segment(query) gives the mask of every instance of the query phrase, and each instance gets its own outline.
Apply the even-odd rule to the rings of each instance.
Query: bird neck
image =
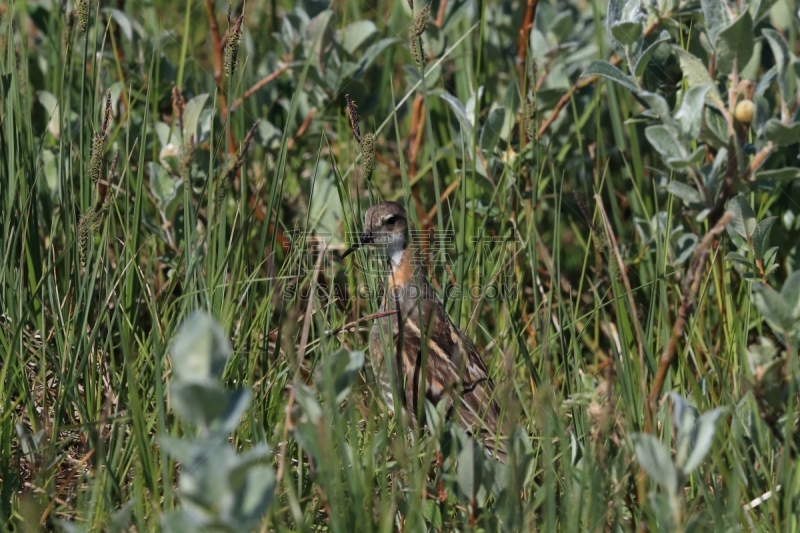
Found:
[[[400,285],[405,285],[413,280],[414,276],[414,263],[413,265],[414,253],[412,247],[409,246],[406,238],[398,238],[390,241],[387,245],[387,260],[389,272],[389,282],[391,286]]]

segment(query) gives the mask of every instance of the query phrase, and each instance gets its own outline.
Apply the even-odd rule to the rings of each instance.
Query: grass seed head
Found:
[[[368,182],[371,179],[374,168],[374,153],[375,149],[374,140],[374,134],[369,133],[364,135],[362,143],[362,166],[364,177]]]
[[[430,14],[430,5],[426,5],[419,11],[415,17],[411,32],[410,41],[410,50],[416,64],[421,65],[423,64],[425,55],[421,37],[426,30],[428,18]]]
[[[172,92],[173,120],[177,120],[181,132],[183,133],[184,127],[183,119],[185,110],[185,100],[179,88],[174,86]]]
[[[78,242],[81,267],[85,268],[86,264],[86,254],[90,229],[93,224],[95,216],[94,209],[90,207],[86,211],[80,218],[78,224]]]
[[[109,130],[112,116],[111,94],[109,90],[105,103],[103,119],[100,130],[94,134],[91,148],[89,166],[89,174],[93,183],[97,184],[102,174],[102,169],[103,153],[105,144],[105,140]]]
[[[104,144],[104,137],[100,131],[94,134],[92,142],[88,171],[91,179],[94,184],[97,184],[102,174],[102,156]]]
[[[524,125],[527,137],[530,142],[534,142],[536,137],[536,103],[532,98],[528,97],[525,102],[523,112],[524,110]]]
[[[77,0],[74,8],[77,14],[78,24],[79,28],[82,33],[86,33],[88,25],[89,15],[89,0]]]
[[[359,124],[360,117],[357,111],[358,108],[355,102],[351,99],[349,94],[346,94],[345,96],[347,108],[348,108],[349,119],[352,131],[356,140],[359,144],[362,142]]]
[[[241,42],[242,31],[243,15],[238,16],[230,26],[227,40],[225,48],[225,68],[228,76],[232,76],[236,70],[238,59],[238,52]]]

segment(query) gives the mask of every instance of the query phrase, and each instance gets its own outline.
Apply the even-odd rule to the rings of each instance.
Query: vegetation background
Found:
[[[253,0],[249,2],[41,0],[0,3],[0,525],[5,530],[343,531],[799,531],[800,471],[797,460],[798,350],[800,343],[800,197],[797,6],[787,0],[628,0],[544,0],[332,1]],[[449,313],[482,350],[513,428],[507,465],[489,458],[431,405],[419,431],[392,416],[369,382],[366,336],[379,301],[359,288],[378,286],[366,254],[340,265],[336,260],[376,199],[402,200],[427,239],[430,275],[439,289],[480,286],[481,292],[444,300]]]

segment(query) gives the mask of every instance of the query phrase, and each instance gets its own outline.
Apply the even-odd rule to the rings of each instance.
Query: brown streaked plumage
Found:
[[[419,406],[419,388],[424,385],[424,396],[435,405],[442,401],[449,402],[448,412],[452,409],[455,395],[461,396],[456,413],[459,423],[486,444],[488,451],[505,461],[505,452],[498,442],[499,407],[494,397],[494,387],[482,358],[473,344],[451,321],[426,278],[421,265],[416,260],[418,256],[408,242],[408,223],[405,209],[396,202],[381,202],[369,208],[365,215],[365,227],[360,239],[343,254],[342,259],[363,245],[385,244],[387,255],[387,277],[380,311],[395,310],[399,313],[375,319],[370,334],[369,346],[375,376],[390,407],[394,407],[388,362],[392,362],[398,376],[397,389],[401,393],[400,403],[415,421]],[[427,359],[425,375],[421,375],[423,371],[423,338],[426,346]],[[394,359],[387,359],[386,354],[390,350]]]

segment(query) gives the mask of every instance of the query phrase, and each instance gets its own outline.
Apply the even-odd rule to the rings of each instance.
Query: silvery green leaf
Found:
[[[800,271],[795,271],[788,277],[780,291],[780,295],[787,305],[791,312],[792,316],[796,319],[800,319]]]
[[[596,60],[589,65],[582,75],[582,77],[585,77],[594,75],[608,79],[635,93],[639,93],[639,88],[638,84],[634,78],[624,73],[618,68],[607,61],[600,60]]]
[[[471,137],[472,131],[472,119],[467,114],[466,107],[454,96],[448,93],[441,93],[440,97],[448,103],[458,119],[467,137]]]
[[[143,27],[135,20],[131,18],[121,10],[112,8],[103,8],[102,11],[110,14],[119,27],[122,32],[128,40],[132,40],[134,30],[141,36],[145,36],[147,35]]]
[[[735,64],[739,71],[746,66],[752,56],[754,47],[753,40],[753,21],[749,12],[745,12],[720,31],[716,38],[716,67],[720,73],[730,74],[733,70]]]
[[[206,383],[219,380],[222,376],[226,363],[232,352],[230,341],[220,326],[211,316],[204,312],[196,311],[182,324],[171,347],[171,355],[173,371],[178,381]]]
[[[212,121],[215,116],[214,109],[206,108],[201,111],[198,121],[198,135],[194,142],[205,142],[210,138]]]
[[[41,151],[41,160],[42,170],[44,175],[48,190],[52,198],[58,198],[61,192],[60,185],[60,181],[57,168],[58,164],[67,164],[56,159],[55,154],[50,149],[43,148]],[[69,171],[65,171],[65,175],[69,175]]]
[[[477,446],[472,438],[467,438],[464,446],[458,455],[457,460],[457,471],[456,473],[458,486],[463,497],[469,501],[473,499],[477,494],[482,484],[482,464],[483,450],[476,450]]]
[[[583,452],[574,432],[570,432],[570,438],[571,460],[571,465],[577,465],[582,457],[583,456]]]
[[[217,445],[207,440],[192,440],[164,435],[158,436],[158,443],[163,453],[176,460],[187,465],[191,464],[195,461],[195,457],[201,457],[208,452],[211,447]]]
[[[265,119],[261,119],[258,124],[258,137],[261,143],[266,147],[272,149],[277,149],[280,145],[282,134],[281,130],[280,130],[269,121]]]
[[[755,96],[763,96],[772,86],[778,74],[778,69],[777,65],[773,65],[772,67],[760,76],[756,85],[754,93]]]
[[[702,414],[697,421],[690,437],[692,439],[690,452],[682,466],[683,473],[688,474],[698,467],[709,451],[713,443],[713,438],[715,433],[716,423],[719,417],[727,409],[723,407],[719,407]]]
[[[429,94],[438,96],[446,92],[437,87],[439,79],[441,78],[442,66],[433,64],[427,67],[425,73],[425,87],[429,90]],[[421,78],[419,70],[416,64],[411,65],[405,65],[403,68],[410,85],[414,85],[420,82]]]
[[[729,24],[730,20],[727,7],[724,0],[701,0],[702,9],[704,14],[706,30],[710,42],[715,43],[717,39],[717,35],[725,27]]]
[[[274,470],[266,465],[261,464],[249,466],[242,471],[244,480],[231,485],[236,495],[234,507],[231,512],[243,529],[247,529],[261,519],[271,505],[274,498],[276,481]]]
[[[717,153],[712,164],[706,181],[706,185],[713,184],[717,179],[721,177],[722,166],[727,163],[728,152],[726,148],[720,148]]]
[[[713,87],[713,81],[708,71],[708,69],[699,58],[675,45],[673,48],[678,56],[681,69],[685,80],[690,88],[696,85],[711,84]]]
[[[229,472],[236,459],[235,452],[228,443],[224,442],[211,449],[205,455],[197,457],[193,465],[183,465],[179,482],[180,496],[183,509],[195,520],[201,525],[207,526],[224,516],[229,514],[234,502],[234,496],[228,481]]]
[[[612,29],[613,25],[623,20],[623,11],[625,7],[626,0],[609,0],[606,15],[606,23],[607,29],[612,45],[617,52],[623,51],[624,47],[616,38]]]
[[[326,45],[326,41],[330,41],[332,38],[330,27],[330,22],[333,16],[333,10],[327,9],[322,11],[311,19],[305,27],[304,34],[305,40],[310,44],[318,43],[319,49],[324,49]]]
[[[657,39],[650,44],[641,54],[635,63],[634,70],[634,74],[637,78],[643,75],[650,60],[662,43],[669,41],[671,38],[669,34],[666,30],[662,30]]]
[[[345,76],[343,73],[343,77],[358,76],[366,70],[379,56],[384,50],[393,44],[401,41],[396,38],[384,38],[370,45],[361,57],[354,72],[350,72]],[[428,75],[426,70],[426,77]]]
[[[784,102],[788,103],[794,96],[790,91],[789,68],[791,57],[788,45],[782,35],[778,31],[771,29],[765,29],[761,32],[767,40],[772,51],[777,69],[777,74],[781,96]]]
[[[684,93],[680,108],[675,116],[681,126],[681,132],[684,137],[690,139],[697,139],[699,135],[703,120],[703,113],[706,95],[712,88],[712,84],[699,84],[691,87]]]
[[[723,115],[716,109],[706,105],[704,112],[704,126],[701,131],[701,138],[718,149],[722,149],[727,145],[728,141],[727,122]]]
[[[242,389],[235,391],[227,391],[216,384],[171,382],[170,387],[170,397],[173,408],[177,415],[189,422],[206,428],[215,433],[228,433],[235,428],[242,414],[249,404],[252,393],[249,389]]]
[[[341,32],[341,46],[351,54],[355,54],[359,48],[363,46],[378,34],[378,31],[375,23],[369,20],[361,20],[348,24]]]
[[[425,410],[425,418],[432,434],[436,435],[440,431],[442,430],[444,422],[446,418],[446,413],[443,412],[437,407],[442,406],[447,406],[448,402],[443,401],[439,402],[435,405],[426,398],[424,406]]]
[[[743,195],[738,195],[728,201],[727,210],[731,211],[734,215],[732,220],[727,227],[728,233],[733,232],[743,238],[748,239],[752,236],[757,224],[756,216],[749,203]]]
[[[770,10],[778,0],[752,0],[754,1],[748,2],[748,6],[751,13],[753,19],[755,23],[758,23],[760,20],[768,15]]]
[[[41,90],[36,92],[36,97],[40,104],[45,108],[46,116],[48,120],[47,130],[55,137],[60,138],[60,112],[59,114],[60,105],[56,96],[47,91]]]
[[[642,467],[668,494],[673,495],[677,493],[679,482],[679,473],[672,462],[668,451],[664,445],[657,439],[653,435],[641,433],[637,433],[630,435],[637,461]]]
[[[127,531],[130,525],[131,516],[135,500],[130,500],[118,510],[114,514],[109,522],[107,531],[110,533],[121,533]]]
[[[697,189],[691,186],[677,180],[672,180],[667,186],[667,191],[681,199],[688,206],[690,205],[703,204],[703,197]]]
[[[759,180],[786,181],[794,180],[800,178],[800,168],[791,167],[789,168],[784,168],[762,171],[756,173],[755,178]]]
[[[670,168],[683,171],[700,164],[704,160],[707,146],[703,145],[686,157],[678,158],[667,158],[665,161]]]
[[[312,424],[316,424],[322,415],[322,409],[315,396],[314,391],[304,384],[297,381],[293,386],[296,400],[301,407],[304,413]]]
[[[505,119],[506,113],[504,107],[496,107],[490,111],[486,121],[482,129],[480,137],[480,146],[482,150],[491,153],[498,144]]]
[[[697,416],[697,409],[691,405],[680,395],[674,392],[669,394],[673,404],[673,422],[675,426],[676,434],[675,446],[676,450],[675,464],[680,468],[684,463],[689,454],[693,444],[689,438],[694,427]]]
[[[772,107],[768,100],[762,95],[757,95],[753,98],[756,108],[754,119],[751,125],[752,130],[760,137],[764,134],[767,123],[772,117]]]
[[[642,91],[637,95],[648,104],[654,113],[654,117],[666,123],[671,121],[671,111],[669,105],[664,97],[656,93],[646,91]]]
[[[33,433],[29,430],[25,424],[18,422],[15,425],[15,429],[23,454],[28,456],[39,451],[42,442],[44,438],[44,430],[39,430]]]
[[[675,248],[675,258],[674,262],[676,265],[680,265],[686,262],[690,258],[692,253],[696,247],[699,240],[698,236],[690,233],[686,233],[678,238]]]
[[[471,126],[474,127],[476,118],[475,114],[476,110],[476,107],[481,100],[484,92],[484,86],[479,86],[477,91],[472,93],[468,99],[465,106],[465,112]]]
[[[166,533],[192,533],[206,531],[203,527],[199,525],[182,509],[178,509],[162,513],[159,520],[162,531]]]
[[[192,98],[186,103],[184,111],[184,118],[183,122],[185,131],[183,133],[183,138],[188,140],[194,137],[196,142],[198,136],[197,132],[200,115],[203,110],[205,103],[208,98],[208,93],[203,93]]]
[[[775,290],[768,286],[756,283],[753,287],[755,305],[771,326],[781,332],[786,333],[791,332],[797,323],[793,310],[785,300]]]
[[[676,136],[669,128],[663,125],[655,125],[645,128],[645,135],[650,143],[661,155],[665,161],[672,160],[684,160],[688,157],[688,153]]]
[[[753,263],[743,255],[737,252],[730,252],[725,256],[725,260],[735,263],[737,263],[745,267],[752,267]]]
[[[757,225],[752,236],[754,259],[763,259],[769,244],[769,235],[774,222],[779,218],[776,216],[763,219]]]
[[[625,46],[629,46],[638,41],[642,34],[643,30],[641,21],[636,20],[634,21],[621,21],[611,25],[611,32],[615,39]]]
[[[364,353],[360,351],[352,351],[342,348],[326,357],[320,368],[323,381],[333,386],[332,390],[337,404],[343,402],[350,393],[353,385],[357,379],[365,361]]]
[[[265,444],[260,444],[241,454],[235,456],[231,462],[227,475],[229,487],[233,490],[234,504],[231,514],[242,525],[246,526],[259,519],[267,509],[273,497],[275,484],[275,477],[274,470],[264,463],[269,459],[269,447]]]
[[[781,145],[788,145],[800,142],[800,122],[796,122],[790,125],[784,125],[778,118],[773,118],[768,121],[765,128],[765,137],[769,140]]]
[[[169,124],[159,121],[154,124],[154,129],[159,140],[160,146],[164,146],[170,143],[172,135],[173,130]]]

